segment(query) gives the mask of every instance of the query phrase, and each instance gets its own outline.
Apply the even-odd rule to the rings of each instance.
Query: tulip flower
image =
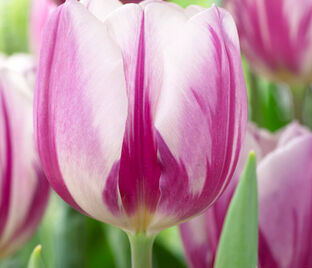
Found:
[[[225,5],[232,13],[237,24],[242,49],[249,60],[253,68],[260,73],[265,75],[277,81],[282,81],[291,84],[308,84],[312,82],[312,40],[311,36],[312,24],[312,2],[308,0],[263,0],[259,1],[241,0],[226,0]]]
[[[310,214],[310,208],[312,204],[310,199],[312,183],[312,133],[295,122],[276,134],[270,134],[265,131],[256,129],[253,125],[248,127],[247,134],[237,169],[229,186],[221,197],[206,213],[180,226],[181,233],[185,251],[190,267],[197,268],[213,266],[225,216],[245,161],[250,150],[254,150],[259,161],[257,170],[258,178],[259,200],[259,268],[293,268],[312,267],[312,258],[310,252],[310,236],[312,221]]]
[[[6,60],[3,56],[0,60],[0,123],[0,179],[0,259],[14,252],[27,241],[36,229],[42,216],[47,203],[49,190],[48,183],[40,166],[38,157],[35,147],[33,132],[33,88],[34,68],[28,56],[15,56]]]
[[[45,44],[41,51],[39,69],[35,95],[35,129],[40,158],[49,182],[58,194],[73,207],[81,212],[101,221],[120,227],[132,235],[137,234],[141,243],[146,235],[152,237],[161,230],[185,220],[203,211],[215,201],[228,183],[235,169],[245,129],[247,114],[246,93],[241,63],[238,39],[234,22],[227,12],[216,7],[206,10],[194,7],[185,10],[173,4],[160,1],[149,1],[138,4],[122,5],[118,2],[95,0],[86,5],[70,0],[56,10],[49,21],[43,39]]]

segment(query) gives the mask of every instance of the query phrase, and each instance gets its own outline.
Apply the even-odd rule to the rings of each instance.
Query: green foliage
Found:
[[[186,7],[190,5],[196,5],[204,7],[209,7],[213,4],[215,4],[219,6],[221,6],[222,0],[170,0],[170,2],[173,2],[183,7]]]
[[[29,260],[29,262],[27,268],[45,268],[41,255],[41,249],[42,249],[41,245],[38,245],[33,251]]]
[[[261,128],[265,128],[271,131],[275,131],[279,129],[289,123],[292,119],[292,98],[290,90],[288,86],[284,84],[276,84],[267,80],[267,79],[257,76],[249,69],[247,62],[244,59],[243,62],[245,77],[249,103],[249,118],[254,122]]]
[[[0,261],[0,268],[24,268],[26,267],[33,248],[40,243],[44,249],[41,255],[46,268],[53,268],[57,267],[66,268],[83,268],[87,267],[94,268],[100,267],[119,268],[131,268],[131,261],[129,241],[127,236],[124,232],[117,228],[97,221],[82,215],[71,208],[60,198],[54,193],[53,193],[46,213],[38,231],[31,241],[12,257]],[[156,238],[153,248],[153,268],[186,268],[178,231],[176,227],[160,232],[159,238]]]
[[[28,52],[28,30],[29,12],[30,0],[0,0],[0,51],[9,54],[16,52]]]
[[[312,129],[312,94],[312,88],[311,86],[307,89],[305,99],[304,98],[303,116],[303,121],[305,125]]]
[[[257,190],[256,167],[256,161],[255,154],[251,152],[247,161],[244,171],[234,194],[227,213],[223,227],[217,252],[215,264],[214,268],[256,268],[257,264],[258,246],[258,197]]]

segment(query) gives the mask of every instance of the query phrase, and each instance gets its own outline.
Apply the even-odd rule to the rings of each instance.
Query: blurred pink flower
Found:
[[[76,209],[97,219],[133,232],[155,232],[189,218],[202,211],[216,200],[230,179],[236,166],[247,119],[246,92],[242,70],[238,39],[234,22],[226,11],[215,7],[205,10],[193,6],[185,10],[173,4],[160,1],[150,1],[122,6],[119,2],[95,0],[86,5],[72,0],[63,5],[51,16],[44,38],[45,45],[42,50],[35,96],[35,126],[40,158],[51,185],[62,198]]]
[[[275,80],[286,82],[290,84],[297,83],[312,83],[312,0],[226,0],[225,5],[232,13],[237,24],[242,49],[246,55],[254,69],[261,73],[266,75]]]
[[[48,183],[40,166],[38,157],[35,148],[33,133],[33,87],[34,71],[33,64],[29,56],[24,56],[20,55],[6,59],[1,56],[0,63],[0,169],[0,259],[18,249],[21,245],[27,241],[35,230],[42,216],[47,203],[49,190]]]
[[[259,190],[259,268],[295,268],[312,267],[311,244],[312,221],[311,212],[312,166],[312,133],[296,123],[292,123],[285,129],[273,135],[249,125],[244,147],[234,176],[229,186],[224,193],[212,207],[204,214],[180,226],[182,238],[189,265],[194,268],[213,267],[219,239],[227,209],[244,165],[250,150],[254,150],[258,159],[258,166],[257,170]]]

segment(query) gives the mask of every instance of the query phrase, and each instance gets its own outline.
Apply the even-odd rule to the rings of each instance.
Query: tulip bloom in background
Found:
[[[31,60],[28,56],[15,56],[6,60],[3,56],[0,60],[0,171],[0,259],[12,253],[20,247],[28,240],[35,230],[42,216],[48,200],[49,187],[46,179],[40,166],[38,157],[35,149],[33,133],[33,99],[34,69]]]
[[[262,0],[258,1],[242,0],[225,0],[224,5],[233,15],[237,25],[242,49],[248,60],[253,70],[274,82],[285,83],[291,88],[293,95],[293,112],[294,118],[302,123],[312,126],[312,122],[310,116],[312,110],[312,106],[306,102],[307,94],[311,95],[309,101],[312,102],[312,96],[308,89],[312,81],[312,1],[308,0]],[[255,102],[254,109],[256,115],[261,106],[257,103],[261,102],[260,97],[265,89],[261,88],[258,91],[255,81],[258,81],[260,77],[252,79],[251,96],[251,102]],[[257,124],[264,115],[266,111],[262,111],[260,117],[256,119]],[[270,89],[271,94],[280,91],[277,89]],[[285,85],[277,85],[278,88],[283,87],[285,91]]]
[[[225,0],[225,5],[232,13],[237,24],[242,49],[250,62],[251,66],[260,73],[268,76],[276,81],[283,81],[289,84],[304,84],[312,82],[312,2],[309,0],[277,0],[273,1],[269,0],[254,1],[246,0]]]
[[[136,263],[137,257],[145,259],[143,251],[150,250],[153,238],[159,231],[183,221],[203,211],[216,200],[229,181],[235,169],[244,133],[247,116],[246,94],[241,64],[239,44],[234,22],[227,12],[216,7],[206,10],[194,6],[185,10],[173,4],[160,1],[151,1],[121,6],[120,2],[95,0],[85,4],[70,0],[55,11],[48,22],[44,38],[45,45],[41,51],[38,77],[35,95],[35,129],[41,162],[51,185],[64,200],[81,212],[99,220],[119,227],[128,232],[133,247],[134,265],[145,267],[150,265],[148,257],[143,263]]]
[[[262,130],[258,130],[253,126],[249,126],[243,151],[235,174],[229,186],[219,200],[204,214],[180,226],[181,233],[186,255],[190,266],[194,268],[213,267],[214,261],[223,224],[226,213],[249,150],[253,149],[259,161],[257,170],[258,176],[259,198],[259,268],[294,268],[311,267],[312,263],[310,234],[312,230],[311,205],[312,169],[312,133],[296,123],[292,123],[290,126],[274,135]]]

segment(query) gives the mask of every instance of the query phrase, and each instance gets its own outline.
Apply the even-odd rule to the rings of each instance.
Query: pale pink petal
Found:
[[[212,244],[214,236],[218,238],[220,234],[216,232],[217,230],[216,228],[217,226],[215,222],[210,221],[211,219],[215,219],[214,215],[210,216],[208,215],[215,212],[212,206],[206,213],[195,218],[187,222],[180,225],[180,230],[186,257],[190,268],[213,268],[213,264],[215,256],[215,251],[214,246]],[[209,233],[208,228],[212,228],[214,231],[211,237]]]
[[[103,202],[102,193],[109,175],[114,164],[120,157],[127,114],[127,99],[122,56],[120,49],[112,39],[109,26],[103,24],[88,12],[84,6],[73,0],[69,0],[53,14],[47,26],[44,38],[46,45],[41,54],[35,99],[35,125],[37,136],[37,143],[42,164],[50,182],[58,194],[74,207],[87,212],[94,217],[103,221],[109,221],[113,219],[110,215],[108,208]],[[137,7],[129,8],[129,12],[136,12]],[[116,192],[111,194],[116,196]]]
[[[23,244],[35,230],[41,218],[47,203],[49,192],[48,183],[41,169],[35,149],[33,133],[33,126],[32,85],[28,83],[27,74],[28,67],[21,64],[14,71],[12,66],[0,67],[0,108],[1,112],[0,121],[0,254],[0,258],[11,253]],[[25,67],[23,71],[20,68]]]
[[[276,151],[266,157],[258,166],[259,188],[259,217],[260,239],[260,264],[264,267],[311,267],[312,263],[311,252],[311,230],[312,220],[311,211],[312,205],[311,201],[312,177],[312,135],[310,134],[292,140],[283,147],[279,147]]]
[[[279,141],[279,138],[281,134],[282,130],[276,133],[272,133],[267,130],[258,128],[253,123],[249,123],[247,128],[247,132],[251,135],[257,144],[261,151],[261,154],[257,155],[258,162],[259,161],[265,156],[269,153],[275,150],[278,145]]]
[[[105,1],[99,0],[81,0],[81,3],[86,6],[86,7],[89,11],[90,12],[99,19],[99,20],[104,21],[109,14],[116,9],[122,6],[122,4],[120,1],[116,0],[103,0]]]
[[[247,107],[245,106],[246,94],[239,49],[238,39],[233,21],[230,15],[223,10],[215,7],[199,13],[193,17],[182,26],[183,31],[177,28],[177,37],[175,42],[170,43],[164,52],[164,78],[155,123],[158,130],[158,142],[161,161],[163,162],[164,168],[160,182],[161,198],[159,205],[160,211],[183,218],[187,218],[196,212],[198,213],[214,201],[225,186],[235,169],[246,123]]]
[[[277,146],[281,147],[282,146],[286,145],[286,144],[294,139],[294,138],[302,136],[310,133],[309,129],[306,127],[301,125],[297,122],[293,122],[286,127],[280,131],[279,136],[280,136],[278,142]]]

